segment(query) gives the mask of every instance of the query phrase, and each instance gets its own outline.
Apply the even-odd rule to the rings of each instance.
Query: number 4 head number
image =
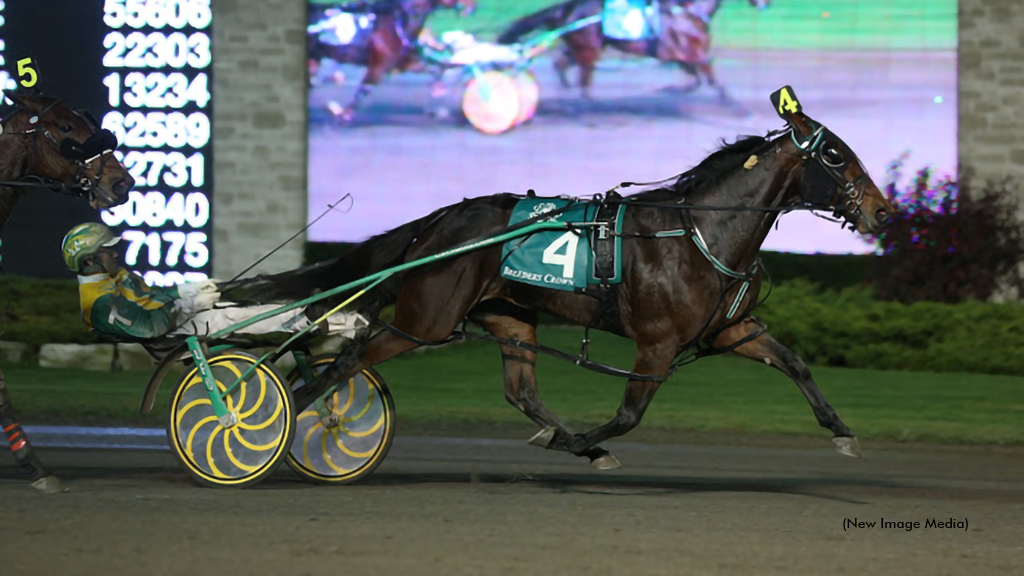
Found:
[[[802,113],[802,106],[795,94],[795,92],[791,86],[786,85],[770,95],[770,99],[778,115],[788,122],[797,114]]]

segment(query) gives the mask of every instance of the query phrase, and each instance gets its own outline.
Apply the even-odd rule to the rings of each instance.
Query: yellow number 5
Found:
[[[32,88],[37,84],[38,78],[38,74],[33,66],[33,62],[31,58],[25,58],[17,61],[17,73],[20,79],[19,84],[25,88]]]
[[[780,96],[778,112],[782,114],[786,111],[792,114],[794,114],[799,111],[798,103],[791,95],[788,89],[783,88],[781,91]]]

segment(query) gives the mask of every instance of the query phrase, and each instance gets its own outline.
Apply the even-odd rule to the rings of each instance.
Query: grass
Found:
[[[812,370],[823,392],[847,424],[863,439],[961,444],[1024,444],[1024,378],[965,374],[942,374],[844,369],[819,367]],[[719,431],[742,433],[828,437],[828,432],[819,429],[804,399],[792,381],[764,365],[742,359],[721,357],[702,360],[683,369],[661,387],[638,431],[652,432]],[[490,429],[509,425],[532,426],[526,418],[504,401],[499,351],[491,344],[465,343],[419,354],[411,353],[386,363],[379,368],[395,395],[400,427],[425,430],[444,428],[485,433]],[[142,419],[136,412],[148,372],[107,373],[60,369],[4,367],[17,411],[26,423],[115,423],[161,426],[170,386],[165,387],[154,415]],[[580,428],[605,421],[613,415],[623,394],[623,380],[601,375],[543,356],[537,370],[544,402],[569,424]],[[631,342],[605,334],[593,335],[592,358],[623,368],[631,368],[634,352]],[[568,351],[577,350],[581,329],[541,328],[542,341]]]
[[[957,45],[957,0],[840,0],[824,3],[819,0],[773,0],[767,10],[759,11],[749,5],[746,0],[725,0],[712,22],[712,45],[716,48],[831,50],[954,50]],[[475,14],[463,19],[451,10],[437,11],[428,22],[428,26],[437,33],[457,29],[465,30],[491,41],[514,20],[559,2],[555,0],[479,0]],[[314,3],[336,4],[336,0],[310,0]]]

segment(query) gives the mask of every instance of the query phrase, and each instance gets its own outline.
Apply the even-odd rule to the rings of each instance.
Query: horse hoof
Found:
[[[30,485],[35,489],[46,494],[53,494],[67,492],[69,488],[63,487],[59,479],[55,476],[47,476],[35,481]]]
[[[835,437],[831,439],[837,451],[844,455],[856,458],[862,457],[862,450],[856,437]]]
[[[548,447],[554,437],[557,428],[553,426],[548,426],[541,430],[528,440],[528,444],[544,448]]]
[[[620,468],[622,463],[612,454],[608,453],[592,461],[591,465],[594,469],[601,470],[610,470]]]
[[[613,454],[609,453],[595,459],[591,462],[591,466],[595,469],[602,470],[610,470],[620,468],[621,463]]]

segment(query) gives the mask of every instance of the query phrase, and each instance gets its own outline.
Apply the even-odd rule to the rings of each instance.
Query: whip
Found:
[[[346,193],[345,195],[338,199],[335,203],[327,205],[327,209],[315,219],[272,250],[260,258],[241,272],[234,276],[229,282],[233,282],[238,279],[271,256],[310,228],[329,213],[335,209],[338,204],[347,199],[355,203],[350,194]]]

